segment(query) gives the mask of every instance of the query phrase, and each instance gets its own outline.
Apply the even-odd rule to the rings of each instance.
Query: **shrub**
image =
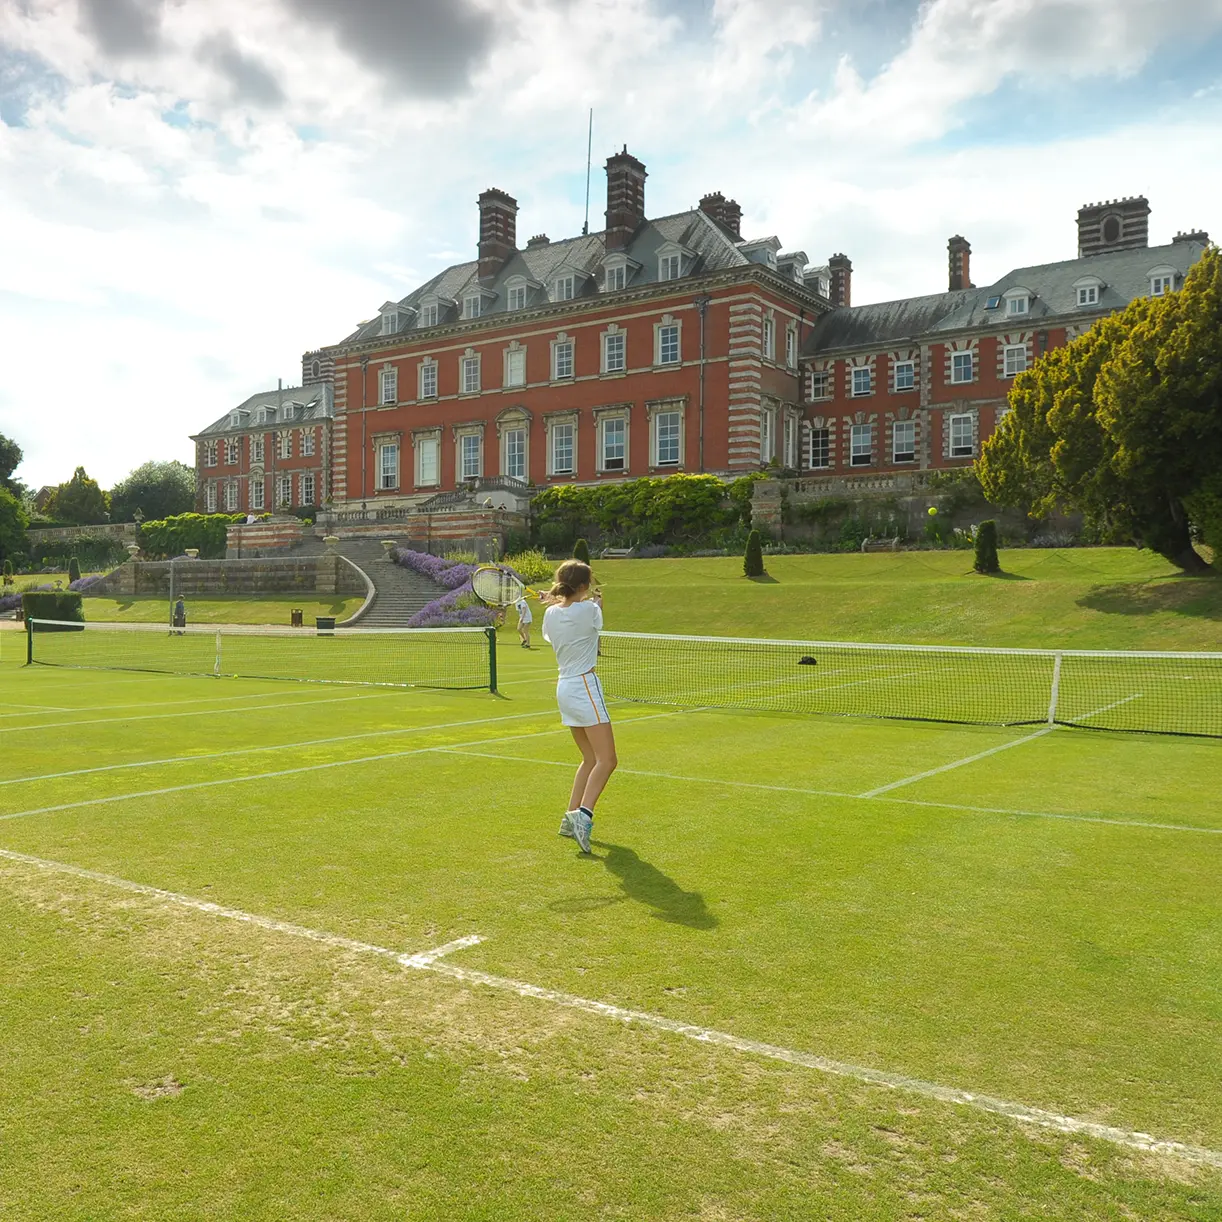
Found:
[[[76,592],[50,590],[52,591],[28,591],[22,595],[23,613],[27,621],[32,619],[79,623],[85,623],[81,595]]]
[[[744,556],[744,572],[747,577],[756,577],[764,575],[765,571],[763,561],[761,539],[758,530],[753,529],[748,536]]]
[[[3,562],[2,569],[3,576],[12,578],[14,572],[12,562],[10,559],[6,558]]]
[[[173,557],[183,553],[189,548],[198,549],[201,559],[224,559],[227,546],[227,526],[245,522],[245,515],[224,513],[210,514],[189,513],[143,523],[140,530],[142,546],[150,556],[158,558]]]
[[[542,551],[535,549],[515,552],[507,555],[503,563],[514,570],[526,584],[535,584],[551,581],[554,571],[554,565],[548,561]]]
[[[444,559],[452,564],[462,563],[463,564],[478,565],[479,561],[477,554],[473,551],[454,550],[444,553]]]
[[[82,533],[66,542],[50,542],[33,549],[32,556],[36,566],[52,565],[67,569],[71,557],[75,556],[82,567],[101,570],[115,567],[128,557],[123,543],[113,538]]]
[[[588,565],[590,562],[590,554],[588,544],[586,538],[578,538],[574,544],[572,557]]]
[[[975,554],[974,567],[977,573],[990,574],[1001,572],[997,546],[997,522],[990,519],[980,523],[975,532]]]
[[[440,585],[452,590],[468,582],[477,565],[453,561],[427,553],[405,548],[396,548],[391,550],[391,557],[393,561],[403,567],[427,577]]]
[[[67,570],[70,583],[80,580],[81,576],[80,564],[77,557],[74,555],[70,557]]]

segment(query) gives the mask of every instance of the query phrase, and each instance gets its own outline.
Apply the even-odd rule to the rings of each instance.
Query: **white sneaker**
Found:
[[[573,834],[583,853],[590,853],[590,849],[592,826],[592,817],[579,810],[571,814],[571,821],[573,829]]]
[[[575,812],[566,812],[563,816],[560,824],[558,834],[563,837],[575,838],[573,823],[573,816]]]

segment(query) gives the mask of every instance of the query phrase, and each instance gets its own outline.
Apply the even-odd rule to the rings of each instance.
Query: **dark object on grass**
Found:
[[[578,538],[574,544],[572,557],[588,565],[590,562],[590,554],[588,544],[586,538]]]
[[[976,572],[983,574],[993,574],[1001,572],[997,546],[997,523],[993,520],[987,520],[980,523],[975,533],[975,554],[974,567]]]
[[[755,577],[762,576],[765,572],[762,553],[762,546],[759,531],[754,529],[748,534],[744,558],[744,574],[748,577]]]
[[[84,618],[81,595],[75,592],[61,591],[27,591],[22,596],[22,605],[24,618],[27,622],[31,620],[52,621],[58,623],[84,624]],[[38,630],[70,630],[57,628],[41,628]]]
[[[798,665],[817,665],[817,661],[813,656],[805,655],[799,659]]]
[[[79,580],[81,576],[80,565],[77,557],[74,555],[69,558],[68,571],[69,581],[72,582]]]

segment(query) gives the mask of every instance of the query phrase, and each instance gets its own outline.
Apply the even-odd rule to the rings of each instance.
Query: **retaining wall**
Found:
[[[169,596],[172,564],[174,593],[186,597],[224,594],[255,595],[290,593],[349,596],[366,594],[365,586],[358,572],[339,555],[223,560],[128,562],[90,589],[90,594],[114,597]]]

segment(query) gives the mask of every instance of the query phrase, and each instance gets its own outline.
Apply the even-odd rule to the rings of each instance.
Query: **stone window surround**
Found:
[[[622,475],[628,471],[630,464],[630,443],[632,403],[628,402],[597,407],[592,410],[596,433],[596,471],[600,474],[604,473]],[[603,424],[608,419],[623,419],[625,423],[624,434],[624,444],[623,467],[608,471],[604,466],[603,438],[604,434]]]
[[[649,438],[649,464],[651,470],[673,471],[685,469],[686,441],[686,423],[688,403],[688,396],[678,396],[665,399],[649,401],[644,404]],[[658,415],[677,412],[679,416],[679,430],[678,463],[659,465],[657,458],[657,431],[655,422]]]
[[[411,435],[413,455],[413,482],[415,487],[433,488],[441,485],[441,444],[443,428],[437,425],[412,430]],[[421,444],[428,441],[436,443],[436,451],[437,471],[435,480],[428,482],[421,481],[420,458]]]

